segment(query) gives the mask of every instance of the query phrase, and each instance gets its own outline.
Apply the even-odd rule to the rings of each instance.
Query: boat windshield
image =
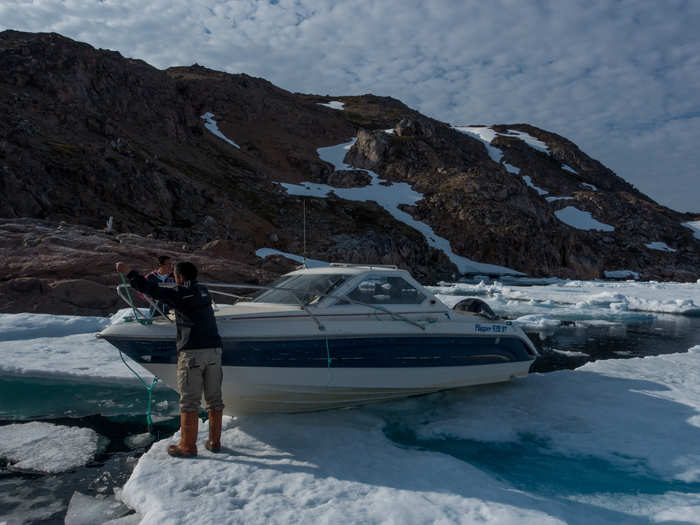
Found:
[[[313,304],[322,298],[324,294],[330,294],[352,276],[345,274],[301,274],[299,275],[285,276],[269,286],[276,288],[285,288],[264,290],[253,297],[253,302],[300,305],[300,303],[304,305]]]

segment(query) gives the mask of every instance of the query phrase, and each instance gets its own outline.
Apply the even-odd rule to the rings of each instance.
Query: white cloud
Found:
[[[661,203],[697,212],[700,122],[700,2],[623,0],[619,2],[550,1],[524,2],[511,0],[468,2],[402,0],[398,2],[307,0],[254,1],[250,0],[154,0],[145,4],[132,0],[68,0],[64,2],[35,0],[0,4],[0,27],[31,31],[52,31],[146,61],[160,68],[197,62],[212,68],[264,77],[288,90],[339,95],[369,93],[394,96],[430,116],[456,124],[527,122],[564,135]]]

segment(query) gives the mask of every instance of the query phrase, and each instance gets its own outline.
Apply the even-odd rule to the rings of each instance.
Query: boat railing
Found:
[[[275,290],[287,292],[297,301],[298,305],[317,325],[320,331],[324,331],[325,327],[318,318],[308,307],[309,303],[302,300],[300,296],[308,296],[330,298],[346,301],[350,303],[366,307],[374,311],[389,315],[396,320],[402,321],[419,328],[425,331],[425,326],[397,312],[392,311],[380,305],[362,302],[347,297],[310,290],[303,290],[285,287],[230,283],[200,283],[208,287],[210,293],[241,299],[250,299],[250,297],[225,292],[215,289],[220,288],[257,290]],[[145,315],[136,307],[129,291],[132,287],[128,284],[119,284],[117,288],[117,294],[133,311],[137,321],[144,324],[150,324],[155,317]],[[173,322],[148,295],[140,293],[146,302],[171,323]]]
[[[354,300],[346,296],[341,296],[310,290],[303,290],[285,287],[276,287],[261,285],[240,284],[218,283],[201,283],[209,288],[210,292],[232,297],[236,298],[240,298],[240,296],[212,289],[212,287],[227,288],[237,288],[261,290],[279,290],[289,292],[297,301],[299,305],[317,324],[320,330],[326,330],[316,316],[307,308],[308,303],[304,303],[297,294],[309,296],[331,298],[342,300],[378,311],[389,315],[394,318],[425,330],[425,326],[404,316],[397,312],[393,312],[379,305]]]

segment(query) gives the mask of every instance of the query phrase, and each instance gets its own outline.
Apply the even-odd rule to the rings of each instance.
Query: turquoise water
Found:
[[[144,387],[131,381],[129,385],[82,382],[74,382],[68,379],[56,379],[0,376],[0,399],[4,400],[0,406],[0,420],[31,420],[67,417],[81,417],[98,414],[108,417],[115,416],[137,416],[146,414],[148,395]],[[171,416],[178,411],[178,394],[163,384],[157,384],[153,392],[154,406],[152,410],[154,415]]]
[[[666,480],[649,475],[639,474],[647,470],[641,461],[635,463],[634,458],[622,458],[623,462],[616,464],[595,457],[562,455],[551,451],[546,442],[531,435],[520,435],[518,442],[486,442],[446,437],[442,439],[419,439],[412,430],[393,422],[385,427],[385,435],[392,441],[403,447],[436,452],[447,454],[492,474],[518,489],[546,497],[564,497],[568,496],[605,493],[624,494],[664,494],[669,492],[700,493],[700,483],[686,483],[676,480]]]

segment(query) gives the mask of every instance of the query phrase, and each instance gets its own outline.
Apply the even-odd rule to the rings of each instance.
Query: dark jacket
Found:
[[[177,351],[221,347],[221,343],[212,306],[212,300],[206,287],[194,281],[172,288],[163,288],[145,278],[137,272],[132,270],[127,276],[132,287],[143,293],[170,305],[175,309],[177,333]]]

